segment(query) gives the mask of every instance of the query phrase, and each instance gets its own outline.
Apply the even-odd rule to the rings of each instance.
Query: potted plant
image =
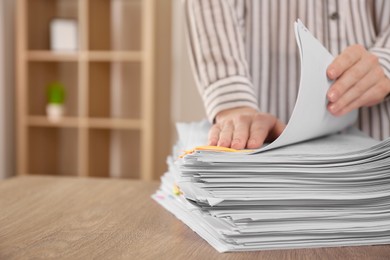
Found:
[[[49,84],[47,88],[47,99],[48,103],[46,107],[46,109],[47,115],[49,120],[54,122],[60,120],[64,114],[65,110],[64,106],[65,98],[65,89],[63,84],[57,81]]]

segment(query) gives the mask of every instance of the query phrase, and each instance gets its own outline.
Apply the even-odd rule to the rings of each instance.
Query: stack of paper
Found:
[[[180,140],[172,157],[168,159],[169,171],[162,178],[161,189],[154,195],[154,199],[185,223],[221,252],[227,251],[351,245],[390,243],[390,140],[379,143],[369,138],[352,133],[334,135],[312,141],[253,155],[204,151],[198,151],[179,159],[180,152],[192,146],[203,144],[206,138],[208,125],[204,122],[196,124],[178,124]],[[179,186],[182,194],[175,193],[175,184]]]
[[[160,189],[153,195],[154,199],[200,235],[220,252],[247,250],[377,244],[390,243],[390,139],[380,142],[373,140],[352,127],[340,134],[332,134],[345,128],[356,120],[356,112],[340,118],[333,117],[326,111],[326,91],[331,83],[327,81],[325,74],[326,67],[332,59],[329,53],[317,42],[299,21],[296,25],[296,34],[301,56],[301,80],[299,96],[292,116],[283,134],[274,142],[255,151],[226,152],[208,151],[196,149],[181,157],[184,151],[206,143],[208,130],[210,126],[207,122],[187,124],[178,124],[179,142],[174,148],[173,155],[168,159],[169,171],[163,176]]]

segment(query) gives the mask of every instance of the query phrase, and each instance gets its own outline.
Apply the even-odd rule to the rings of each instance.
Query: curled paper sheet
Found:
[[[253,152],[256,153],[272,149],[334,133],[342,130],[351,125],[356,121],[358,114],[357,110],[351,112],[343,116],[336,117],[329,113],[326,107],[328,101],[326,97],[327,92],[332,83],[326,76],[326,72],[327,68],[334,58],[328,51],[309,31],[299,19],[295,24],[295,34],[300,53],[301,63],[301,73],[298,97],[291,117],[283,133],[273,142]]]

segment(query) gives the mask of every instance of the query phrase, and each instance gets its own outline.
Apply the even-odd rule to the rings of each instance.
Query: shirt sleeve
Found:
[[[379,62],[383,68],[386,76],[390,79],[390,1],[386,0],[377,0],[375,3],[375,25],[378,37],[374,45],[370,48],[370,52],[374,54],[379,58]]]
[[[383,67],[385,75],[390,79],[390,1],[386,0],[374,0],[374,23],[376,34],[376,39],[374,45],[368,50],[378,57],[380,65]],[[361,129],[377,139],[382,140],[390,136],[390,97],[388,96],[380,103],[371,107],[364,107],[360,109],[361,121],[360,121]]]
[[[253,87],[249,72],[248,65],[245,54],[245,46],[241,28],[245,13],[245,1],[221,0],[183,0],[185,8],[189,53],[198,89],[202,97],[209,121],[212,122],[217,114],[222,111],[230,108],[246,106],[258,109],[257,99]]]

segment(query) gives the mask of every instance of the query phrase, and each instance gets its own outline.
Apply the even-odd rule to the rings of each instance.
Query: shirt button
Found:
[[[338,20],[339,18],[339,14],[337,12],[334,12],[328,17],[332,20]]]

